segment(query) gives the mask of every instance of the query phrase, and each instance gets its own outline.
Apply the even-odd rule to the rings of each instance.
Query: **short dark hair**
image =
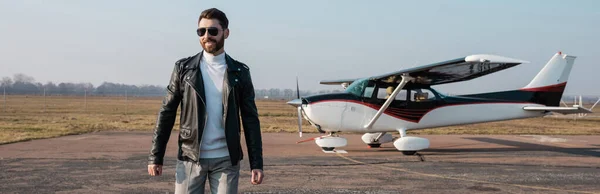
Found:
[[[223,29],[227,29],[228,27],[228,20],[226,14],[220,10],[216,8],[209,8],[211,9],[204,10],[200,15],[198,20],[198,24],[203,18],[208,19],[217,19]]]

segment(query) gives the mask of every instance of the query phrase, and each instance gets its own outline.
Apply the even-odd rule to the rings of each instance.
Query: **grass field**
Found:
[[[46,138],[72,134],[77,134],[98,131],[152,131],[155,124],[162,98],[158,97],[79,97],[51,96],[44,97],[40,96],[7,96],[6,104],[0,95],[0,144],[40,138]],[[411,134],[554,134],[582,135],[587,134],[600,134],[600,114],[596,113],[584,118],[580,118],[575,121],[572,117],[551,117],[506,121],[431,129],[416,131],[410,131]],[[283,101],[267,101],[259,100],[257,103],[263,132],[297,132],[297,122],[296,109],[288,105]],[[303,128],[305,132],[317,132],[304,121]],[[174,128],[178,129],[178,119]],[[598,112],[599,108],[594,111]]]

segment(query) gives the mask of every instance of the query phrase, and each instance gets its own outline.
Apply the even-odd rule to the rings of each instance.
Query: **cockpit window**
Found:
[[[368,85],[368,80],[367,78],[363,78],[356,81],[355,81],[347,87],[345,91],[354,95],[361,97],[364,90]]]
[[[421,102],[437,100],[435,95],[431,90],[427,89],[413,89],[411,93],[411,97],[412,101],[417,102]]]
[[[395,89],[395,87],[393,86],[388,86],[390,87],[378,88],[377,98],[380,99],[385,99],[387,100],[391,95]],[[395,98],[395,100],[406,101],[407,94],[407,90],[405,89],[401,89]]]

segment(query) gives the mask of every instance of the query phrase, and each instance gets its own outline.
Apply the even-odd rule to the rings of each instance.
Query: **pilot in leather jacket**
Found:
[[[176,62],[167,90],[167,95],[164,97],[155,128],[152,142],[153,144],[148,159],[150,164],[163,165],[164,157],[168,140],[175,122],[178,107],[181,103],[180,122],[180,128],[178,140],[179,149],[177,159],[185,161],[199,162],[199,147],[207,117],[206,110],[204,87],[203,80],[199,65],[203,51],[194,56],[182,59]],[[248,66],[233,59],[229,55],[225,55],[227,69],[224,76],[223,105],[223,120],[227,145],[232,165],[237,165],[239,161],[243,159],[243,155],[240,141],[241,135],[241,126],[243,126],[249,161],[251,169],[263,169],[262,140],[257,109],[254,99],[255,97],[254,90]]]

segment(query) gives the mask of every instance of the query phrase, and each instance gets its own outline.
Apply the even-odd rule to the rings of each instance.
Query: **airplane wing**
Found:
[[[528,63],[527,61],[492,55],[478,54],[441,62],[403,70],[398,71],[382,75],[371,77],[374,80],[378,80],[390,83],[399,83],[403,74],[407,74],[415,78],[414,83],[433,85],[443,84],[469,80],[489,74],[509,68],[524,63]]]
[[[339,85],[345,83],[349,84],[353,83],[353,82],[358,79],[340,79],[336,80],[324,80],[320,81],[320,84],[329,85]]]
[[[538,107],[526,107],[522,108],[527,111],[549,111],[556,112],[562,114],[568,114],[587,113],[593,113],[592,111],[583,107]]]

